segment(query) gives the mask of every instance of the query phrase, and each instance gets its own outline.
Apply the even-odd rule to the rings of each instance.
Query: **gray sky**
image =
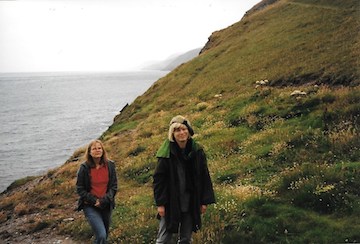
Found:
[[[165,59],[171,55],[183,53],[204,46],[212,32],[225,28],[241,19],[245,12],[261,0],[117,0],[41,0],[26,0],[8,1],[0,0],[0,72],[57,71],[120,71],[137,69],[141,65],[149,61]]]

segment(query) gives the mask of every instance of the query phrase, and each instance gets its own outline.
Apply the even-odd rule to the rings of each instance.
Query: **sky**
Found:
[[[212,32],[223,29],[241,20],[243,14],[261,0],[113,0],[0,0],[0,72],[41,72],[64,71],[125,71],[134,70],[151,61],[160,61],[174,55],[181,54],[196,48],[200,48],[204,46]]]

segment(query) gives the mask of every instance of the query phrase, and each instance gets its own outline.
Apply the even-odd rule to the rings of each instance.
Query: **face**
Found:
[[[185,125],[181,125],[179,128],[175,128],[174,131],[174,137],[175,141],[179,143],[184,142],[186,142],[187,141],[189,137],[189,133],[188,129]]]
[[[91,147],[90,155],[94,158],[101,158],[103,154],[103,150],[101,144],[99,143],[94,143]]]

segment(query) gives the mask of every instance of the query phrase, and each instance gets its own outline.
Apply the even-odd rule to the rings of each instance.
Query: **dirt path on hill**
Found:
[[[14,220],[7,221],[4,225],[0,226],[0,237],[1,243],[8,244],[79,244],[84,243],[73,240],[68,236],[62,236],[58,235],[55,231],[50,228],[47,228],[37,232],[29,234],[24,231],[24,226],[26,226],[25,222],[27,222],[28,217],[21,217]]]
[[[81,244],[86,242],[81,242],[73,240],[70,236],[62,236],[58,234],[58,230],[54,227],[47,227],[37,231],[33,233],[29,233],[29,227],[35,218],[41,216],[41,213],[30,214],[21,216],[13,217],[9,219],[5,222],[0,224],[0,243],[9,244]]]
[[[0,243],[3,244],[86,244],[89,242],[81,242],[73,240],[70,236],[64,236],[60,234],[59,227],[60,224],[76,220],[76,219],[83,218],[83,213],[75,211],[72,201],[67,202],[69,203],[62,203],[61,207],[56,207],[48,209],[35,208],[31,210],[27,209],[24,210],[30,212],[19,213],[15,213],[13,207],[8,207],[5,205],[1,206],[0,211]],[[12,190],[0,194],[0,199],[4,199],[18,192],[25,192],[31,189],[36,185],[39,184],[42,179],[46,179],[46,175],[38,178]]]

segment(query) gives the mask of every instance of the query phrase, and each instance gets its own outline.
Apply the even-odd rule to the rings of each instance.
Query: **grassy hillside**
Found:
[[[359,125],[360,111],[360,8],[358,0],[280,0],[262,2],[271,4],[252,10],[239,22],[223,30],[214,32],[198,57],[180,66],[157,82],[114,119],[114,124],[101,136],[111,156],[117,163],[119,179],[119,190],[110,239],[111,243],[154,243],[158,226],[151,188],[151,176],[156,165],[155,153],[167,134],[168,123],[173,116],[179,114],[187,116],[193,124],[196,138],[206,149],[210,171],[215,187],[217,201],[204,216],[204,229],[194,236],[194,243],[343,243],[360,242],[360,149]],[[16,217],[27,216],[31,220],[24,224],[23,233],[35,233],[48,228],[79,240],[89,240],[91,232],[81,213],[71,212],[77,197],[74,190],[76,172],[83,149],[79,149],[64,166],[40,178],[23,180],[14,183],[13,190],[0,197],[0,224],[5,225]],[[42,212],[46,218],[35,218],[37,212]],[[75,217],[74,221],[63,221],[67,217]]]

